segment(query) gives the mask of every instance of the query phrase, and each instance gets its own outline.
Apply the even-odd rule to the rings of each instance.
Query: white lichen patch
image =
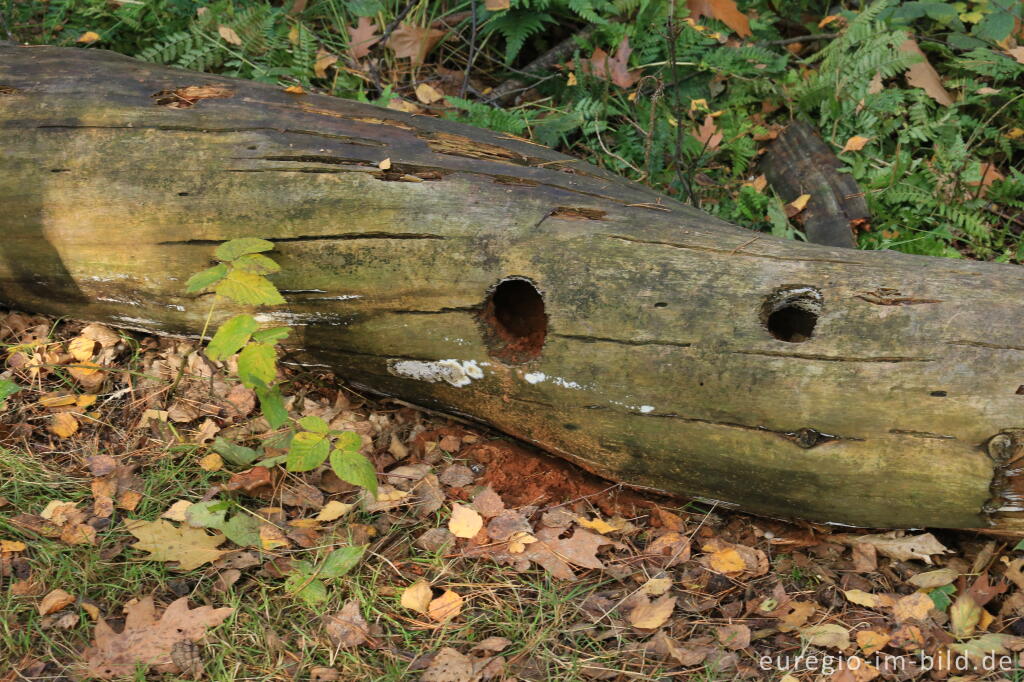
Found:
[[[645,414],[653,412],[655,409],[655,407],[650,405],[641,405],[639,409],[640,412]]]
[[[585,387],[574,381],[568,380],[561,377],[553,376],[550,377],[542,372],[531,372],[523,375],[523,379],[527,382],[534,385],[545,381],[549,381],[554,384],[561,387],[574,390],[583,390]]]
[[[546,380],[547,378],[546,374],[539,372],[531,372],[524,375],[524,380],[531,384],[535,384],[540,383]]]
[[[443,381],[455,387],[462,387],[468,385],[475,379],[480,379],[484,377],[484,372],[475,360],[462,361],[455,359],[447,359],[436,361],[398,360],[389,360],[388,369],[391,374],[396,376],[434,383]]]

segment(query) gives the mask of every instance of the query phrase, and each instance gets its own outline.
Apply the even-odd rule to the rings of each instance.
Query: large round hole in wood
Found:
[[[823,298],[820,290],[809,286],[788,286],[778,290],[768,297],[762,308],[762,323],[773,337],[784,342],[797,343],[809,340],[813,335],[822,308]]]
[[[508,363],[515,364],[526,362],[539,356],[546,338],[548,321],[543,295],[530,280],[520,277],[511,277],[502,280],[489,293],[480,316],[485,332],[485,339],[491,356]]]

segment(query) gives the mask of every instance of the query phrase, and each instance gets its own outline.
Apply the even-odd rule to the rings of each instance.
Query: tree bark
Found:
[[[272,239],[284,272],[274,277],[288,305],[262,311],[261,319],[295,326],[292,341],[306,363],[327,365],[354,382],[428,407],[471,416],[605,476],[772,516],[868,526],[1015,527],[1022,525],[1016,463],[1024,443],[1024,275],[1019,267],[806,245],[746,231],[575,159],[506,135],[323,96],[287,93],[276,87],[149,65],[98,50],[0,46],[0,301],[19,308],[171,334],[198,334],[210,302],[183,294],[184,279],[208,265],[215,244],[245,235]]]

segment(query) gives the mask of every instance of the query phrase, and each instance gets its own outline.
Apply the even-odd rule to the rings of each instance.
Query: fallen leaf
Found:
[[[192,502],[185,500],[178,500],[171,505],[161,516],[161,518],[179,522],[185,522],[187,510],[192,506]]]
[[[930,597],[923,592],[917,592],[898,599],[893,607],[893,614],[896,621],[901,623],[907,620],[916,620],[921,621],[926,619],[930,610],[934,607],[934,603]]]
[[[408,608],[421,614],[427,615],[429,611],[429,607],[433,597],[429,582],[421,579],[404,589],[401,596],[400,602],[403,607]]]
[[[620,530],[607,522],[597,517],[591,520],[584,517],[576,517],[577,524],[585,528],[596,531],[603,535]]]
[[[27,546],[22,541],[4,540],[0,540],[0,552],[21,552],[26,550]]]
[[[420,682],[469,682],[474,679],[474,673],[472,660],[452,647],[444,647],[436,653],[428,666],[420,677]]]
[[[223,468],[224,464],[223,458],[218,453],[209,453],[200,459],[199,464],[200,468],[208,472],[213,472],[218,471]]]
[[[441,596],[430,601],[427,611],[427,615],[433,620],[444,623],[459,615],[463,605],[463,598],[457,593],[451,590],[446,590]]]
[[[60,438],[68,438],[79,430],[79,423],[73,414],[66,412],[61,412],[52,416],[50,421],[49,430]]]
[[[226,540],[222,534],[209,535],[202,529],[184,525],[177,527],[162,518],[152,522],[136,519],[130,519],[125,522],[125,528],[139,540],[132,546],[137,549],[151,553],[144,559],[156,561],[177,561],[181,570],[192,570],[205,563],[214,561],[227,551],[215,549]]]
[[[384,170],[389,170],[392,164],[390,157],[389,157],[380,161],[377,165],[379,169]]]
[[[55,589],[46,595],[41,601],[38,606],[39,614],[45,616],[61,610],[75,602],[74,596],[61,589]]]
[[[366,641],[369,627],[360,612],[358,600],[349,600],[338,613],[325,615],[323,619],[324,630],[335,647],[350,648],[358,646]]]
[[[424,104],[432,104],[444,98],[444,93],[426,83],[421,83],[415,87],[415,93],[418,100]]]
[[[319,78],[326,78],[327,74],[326,69],[333,65],[338,61],[339,57],[326,51],[327,50],[320,49],[317,54],[317,58],[314,64],[314,73]]]
[[[811,198],[811,194],[802,194],[791,202],[785,205],[784,210],[786,217],[790,218],[798,214],[804,210]]]
[[[499,11],[509,9],[511,5],[510,0],[485,0],[484,5],[488,11]]]
[[[658,596],[664,594],[672,585],[672,579],[667,577],[663,577],[659,578],[650,578],[645,584],[641,586],[640,591],[644,594],[651,596]]]
[[[690,16],[695,22],[706,16],[719,20],[731,29],[741,38],[752,35],[749,25],[749,20],[743,13],[739,11],[734,0],[687,0],[687,6],[690,12]]]
[[[694,136],[706,149],[713,150],[718,148],[723,139],[723,134],[717,131],[717,127],[712,116],[706,115],[702,124],[697,130]]]
[[[446,31],[425,27],[418,27],[402,23],[398,29],[393,31],[386,44],[395,54],[396,58],[410,58],[412,66],[418,66],[424,63],[427,55],[434,46],[446,35]]]
[[[953,99],[942,83],[940,76],[928,60],[925,54],[913,38],[909,37],[901,44],[899,49],[904,52],[919,55],[922,60],[910,66],[907,70],[907,81],[910,86],[923,89],[930,97],[943,106],[949,106],[953,105]]]
[[[856,633],[856,639],[858,646],[865,656],[870,656],[885,647],[890,642],[890,637],[884,633],[872,630],[863,630]]]
[[[949,612],[951,631],[954,637],[961,639],[970,637],[978,626],[982,618],[983,610],[969,593],[964,593],[959,596],[950,608]]]
[[[588,59],[584,60],[580,66],[583,72],[598,78],[609,81],[622,88],[632,87],[640,78],[641,70],[629,71],[628,62],[632,50],[629,45],[628,37],[623,37],[616,49],[615,55],[611,56],[601,48],[596,48],[592,56]]]
[[[457,537],[464,538],[471,538],[476,536],[483,526],[483,518],[477,511],[468,506],[453,502],[452,505],[452,513],[448,524],[448,528],[451,533]]]
[[[630,612],[628,618],[631,625],[643,629],[653,629],[658,628],[665,624],[674,610],[677,598],[665,594],[652,602],[646,595],[641,594],[641,599]]]
[[[849,151],[860,151],[872,138],[855,135],[849,138],[840,152],[841,153]]]
[[[97,343],[92,339],[82,336],[78,336],[71,340],[68,345],[68,352],[74,357],[76,361],[82,362],[91,360],[94,354]]]
[[[292,86],[285,87],[283,91],[292,94],[300,95],[306,93],[303,87],[299,85],[292,85]]]
[[[903,561],[914,559],[919,559],[931,565],[931,556],[951,553],[948,549],[944,546],[930,533],[913,536],[899,536],[893,533],[884,534],[859,536],[848,541],[854,544],[867,544],[875,548],[878,553],[891,558]]]
[[[356,506],[351,503],[343,503],[336,500],[332,500],[327,503],[320,511],[315,518],[317,521],[324,522],[333,521],[343,516]]]
[[[742,572],[746,568],[746,564],[736,549],[730,548],[725,548],[711,554],[708,558],[710,567],[714,570],[725,574]]]
[[[496,516],[505,510],[505,506],[503,501],[499,495],[489,485],[474,497],[471,506],[485,518],[490,518]]]
[[[218,28],[218,32],[222,39],[231,44],[238,46],[242,45],[242,40],[232,28],[221,24]]]
[[[814,604],[810,602],[798,602],[794,601],[786,604],[786,611],[780,618],[780,622],[777,629],[781,632],[789,632],[797,630],[803,626],[814,612],[815,608]]]
[[[805,639],[810,645],[841,650],[845,650],[849,648],[851,644],[849,634],[846,628],[837,624],[826,624],[801,628],[798,631],[801,637]]]
[[[156,618],[153,596],[144,596],[140,600],[125,606],[126,618],[123,632],[117,633],[101,618],[96,622],[94,644],[83,653],[88,673],[101,679],[123,678],[133,677],[138,664],[149,665],[169,664],[172,646],[182,640],[197,642],[203,639],[207,629],[218,625],[234,612],[234,608],[203,606],[189,610],[187,597],[182,597],[168,605],[160,618]]]
[[[95,42],[101,40],[101,36],[97,33],[92,31],[87,31],[81,34],[77,40],[78,43],[90,43]]]
[[[880,595],[868,593],[860,590],[847,590],[844,593],[847,599],[852,603],[872,608],[891,607],[895,604],[893,598],[887,595]]]
[[[732,624],[719,627],[717,631],[718,640],[728,649],[737,650],[744,649],[750,645],[752,632],[749,627],[743,624]]]
[[[368,55],[373,45],[377,44],[380,40],[380,36],[377,35],[378,25],[368,17],[359,17],[356,27],[345,26],[349,36],[348,50],[353,59],[360,59]]]
[[[947,585],[953,582],[959,575],[958,571],[950,568],[944,568],[921,573],[913,576],[907,580],[907,582],[921,589],[931,589]]]

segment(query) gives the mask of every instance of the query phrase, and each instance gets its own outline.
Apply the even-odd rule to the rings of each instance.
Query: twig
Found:
[[[554,65],[568,57],[574,50],[576,46],[576,39],[588,37],[593,31],[593,26],[589,26],[581,31],[567,38],[528,64],[522,71],[525,76],[531,77],[550,70]],[[492,103],[500,103],[508,98],[516,92],[530,88],[523,80],[516,78],[511,78],[496,86],[489,95]]]
[[[810,42],[824,40],[829,40],[838,37],[840,33],[822,33],[820,34],[813,34],[771,41],[764,41],[757,44],[761,46],[778,46],[804,42]]]
[[[471,33],[469,45],[469,54],[467,59],[467,63],[460,91],[460,98],[465,98],[471,71],[476,58],[476,44],[478,27],[477,6],[477,0],[471,0]]]
[[[681,107],[679,103],[680,82],[677,73],[676,41],[678,36],[675,20],[676,12],[676,0],[670,0],[670,5],[668,21],[668,47],[671,72],[672,89],[675,94],[675,103],[676,124],[674,147],[674,165],[677,178],[690,204],[696,207],[697,203],[690,181],[684,175],[681,165],[683,135]]]

